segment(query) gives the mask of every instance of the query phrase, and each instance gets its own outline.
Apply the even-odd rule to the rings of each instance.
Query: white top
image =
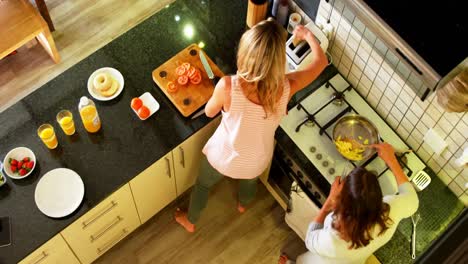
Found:
[[[220,124],[213,135],[208,141],[203,150],[209,162],[217,171],[226,176],[238,179],[252,179],[260,175],[267,167],[272,158],[274,146],[274,138],[275,132],[282,118],[286,112],[290,89],[288,80],[284,80],[283,93],[277,105],[276,114],[270,114],[266,119],[263,106],[253,103],[244,95],[238,82],[238,76],[231,76],[231,104],[228,112],[222,112],[222,119]]]
[[[310,252],[307,253],[307,263],[365,263],[368,258],[377,250],[391,239],[396,230],[398,224],[402,219],[410,216],[416,212],[418,207],[419,202],[418,197],[411,183],[407,182],[399,186],[399,194],[395,195],[390,195],[384,196],[383,201],[390,205],[390,210],[389,215],[393,223],[382,235],[378,235],[380,229],[376,228],[373,233],[373,238],[367,246],[356,249],[348,249],[351,243],[347,242],[340,238],[338,231],[332,227],[332,213],[328,214],[326,218],[322,229],[317,229],[317,223],[312,222],[309,226],[305,242],[307,247]]]

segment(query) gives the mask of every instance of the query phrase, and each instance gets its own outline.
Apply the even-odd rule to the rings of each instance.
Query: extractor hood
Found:
[[[416,72],[424,83],[427,89],[423,97],[426,97],[428,93],[443,85],[462,68],[467,66],[468,46],[464,38],[468,36],[467,23],[463,1],[448,0],[442,1],[429,1],[415,0],[411,1],[401,0],[388,1],[384,0],[345,0],[346,4],[366,25],[373,32],[393,50],[409,66]]]

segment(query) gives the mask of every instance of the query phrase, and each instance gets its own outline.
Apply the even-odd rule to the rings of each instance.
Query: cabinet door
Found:
[[[192,186],[193,186],[197,178],[201,160],[203,155],[202,150],[207,141],[212,135],[219,124],[220,118],[217,118],[186,140],[173,150],[174,164],[177,191],[177,195],[179,196]]]
[[[21,261],[20,260],[19,264],[57,264],[61,263],[74,264],[80,264],[80,263],[66,243],[60,234],[58,234],[29,255]]]
[[[176,198],[176,191],[174,173],[172,158],[172,151],[156,162],[133,179],[130,184],[139,216],[142,223],[146,222],[150,218],[162,209]]]
[[[73,223],[61,232],[64,238],[79,259],[84,264],[91,263],[101,255],[138,227],[140,223],[130,188],[128,184],[126,184]]]

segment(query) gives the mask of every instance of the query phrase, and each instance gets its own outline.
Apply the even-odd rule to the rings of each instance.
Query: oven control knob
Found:
[[[304,177],[301,171],[297,171],[297,173],[296,173],[299,178],[302,179]]]
[[[316,147],[312,146],[311,148],[310,146],[310,151],[311,153],[315,153],[316,151]]]
[[[323,161],[322,165],[325,167],[328,167],[329,163],[328,161]]]
[[[320,153],[316,155],[317,160],[321,160],[323,156],[322,157],[322,153],[321,155]]]
[[[331,174],[332,175],[336,173],[334,172],[336,172],[334,168],[330,168],[328,171],[330,175]]]
[[[308,189],[311,189],[312,187],[311,183],[307,181],[306,182],[305,184]]]
[[[318,199],[319,199],[320,201],[321,197],[320,193],[316,192],[314,192],[314,196]]]
[[[293,167],[291,166],[293,165],[291,159],[287,159],[286,162],[289,167]]]

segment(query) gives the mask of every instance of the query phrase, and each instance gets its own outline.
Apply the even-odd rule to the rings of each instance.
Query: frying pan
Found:
[[[368,145],[375,144],[379,143],[379,134],[377,129],[375,125],[368,119],[360,115],[352,114],[341,117],[337,122],[333,130],[333,139],[335,143],[339,140],[344,140],[352,143],[352,151],[360,148],[364,150],[361,155],[356,156],[343,153],[341,149],[337,147],[338,152],[344,157],[349,160],[356,161],[364,160],[366,159],[375,153],[375,149],[365,146]]]

